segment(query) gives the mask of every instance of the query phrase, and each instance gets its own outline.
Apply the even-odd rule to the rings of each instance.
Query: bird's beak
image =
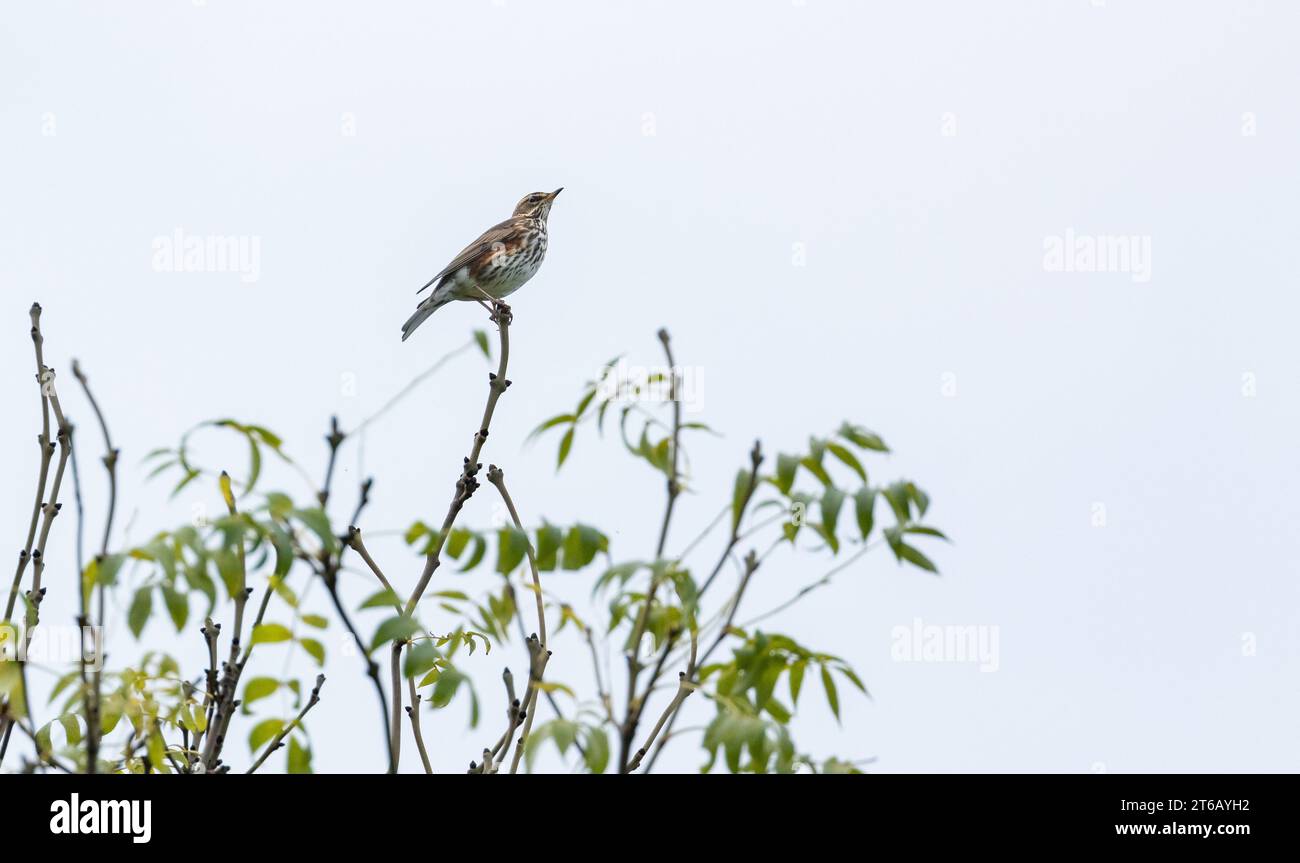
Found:
[[[552,192],[549,197],[553,200],[556,197],[563,191],[563,187],[561,187]]]

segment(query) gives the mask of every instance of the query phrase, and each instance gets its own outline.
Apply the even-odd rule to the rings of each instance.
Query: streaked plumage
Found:
[[[491,228],[460,252],[450,263],[419,289],[418,293],[432,287],[432,293],[423,300],[402,328],[402,341],[406,340],[419,325],[440,307],[454,300],[477,301],[500,300],[514,292],[535,275],[543,260],[547,249],[547,217],[554,199],[562,189],[549,193],[533,193],[523,198],[516,207],[512,217]]]

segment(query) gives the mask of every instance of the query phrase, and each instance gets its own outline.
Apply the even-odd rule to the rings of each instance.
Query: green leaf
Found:
[[[937,567],[923,554],[915,548],[904,543],[900,542],[894,547],[895,553],[901,558],[923,569],[936,574],[938,573]]]
[[[169,614],[175,626],[178,633],[183,629],[188,619],[189,605],[186,595],[165,583],[161,587],[162,594]]]
[[[309,774],[313,772],[311,763],[312,757],[311,750],[300,744],[296,734],[289,738],[287,762],[287,773],[292,774]]]
[[[558,560],[558,553],[563,541],[563,531],[558,527],[548,524],[543,524],[537,531],[537,544],[536,548],[537,564],[539,571],[546,572],[552,571],[556,568]]]
[[[276,623],[256,625],[253,630],[251,645],[255,645],[263,643],[274,643],[288,641],[293,637],[291,631],[283,625]]]
[[[584,761],[589,771],[594,774],[603,774],[608,764],[610,756],[610,746],[607,734],[601,727],[587,727],[586,733]]]
[[[376,632],[370,648],[372,652],[381,645],[394,641],[404,641],[421,631],[420,625],[412,618],[401,614],[390,618],[383,622]]]
[[[777,468],[775,483],[778,489],[784,494],[788,495],[793,485],[796,473],[801,457],[782,453],[777,456]]]
[[[283,720],[278,718],[268,718],[254,726],[249,736],[249,746],[250,752],[257,752],[263,745],[271,740],[283,730],[285,724]]]
[[[833,442],[828,442],[826,446],[831,453],[844,464],[854,471],[864,483],[867,482],[867,473],[861,463],[853,453],[845,447]]]
[[[793,705],[797,705],[807,664],[805,659],[801,659],[792,664],[789,672],[788,681]]]
[[[838,694],[836,686],[829,670],[823,665],[820,672],[821,678],[827,701],[831,709],[837,720],[840,718],[840,712]]]
[[[950,541],[947,536],[937,529],[930,527],[919,525],[910,525],[905,528],[905,532],[915,534],[935,537],[946,541]]]
[[[833,482],[828,473],[822,465],[811,457],[806,457],[800,460],[799,464],[804,467],[812,473],[827,487],[833,487]]]
[[[473,332],[473,337],[477,345],[487,359],[491,359],[491,352],[487,333],[481,329],[475,329]]]
[[[850,668],[846,666],[842,666],[838,670],[860,691],[865,695],[869,695],[868,690],[855,672]]]
[[[910,510],[909,503],[911,496],[907,488],[908,483],[904,481],[899,481],[881,490],[895,515],[896,519],[900,524],[908,521],[910,517]]]
[[[302,622],[309,626],[320,629],[324,629],[328,627],[328,619],[323,616],[314,614],[306,614],[301,617]]]
[[[339,546],[338,538],[333,533],[327,516],[321,508],[304,509],[300,508],[292,510],[291,515],[304,524],[320,541],[324,549],[331,554],[337,553]]]
[[[325,665],[326,653],[325,648],[321,642],[315,639],[305,637],[298,639],[299,645],[314,659],[319,666]]]
[[[425,640],[415,643],[406,652],[403,665],[403,675],[408,678],[423,674],[433,668],[435,663],[440,657],[432,641]]]
[[[267,677],[258,677],[250,680],[245,686],[242,701],[243,712],[248,713],[248,708],[255,702],[273,694],[280,688],[280,681]]]
[[[155,728],[149,736],[147,743],[147,749],[150,762],[155,772],[164,773],[170,773],[166,756],[166,744],[159,730]]]
[[[874,451],[889,452],[888,448],[880,437],[874,433],[862,427],[846,422],[839,429],[838,434],[843,438],[848,440],[863,449]]]
[[[591,563],[599,552],[607,550],[609,541],[602,533],[594,528],[580,524],[572,527],[565,538],[563,549],[563,569],[567,571],[577,570]]]
[[[563,436],[559,445],[557,456],[557,471],[561,468],[567,459],[570,453],[574,439],[576,427],[571,426]]]
[[[825,491],[821,501],[822,522],[828,533],[834,535],[839,515],[845,496],[844,492],[834,487],[828,487]]]
[[[436,708],[441,708],[449,704],[461,684],[467,681],[465,676],[454,668],[446,667],[441,672],[435,684],[430,700],[431,705]]]
[[[737,472],[733,490],[732,507],[732,528],[733,532],[737,529],[743,515],[743,510],[748,498],[752,472],[742,469]]]
[[[500,528],[498,539],[498,558],[496,572],[503,574],[508,574],[516,569],[527,554],[529,544],[527,534],[512,526]]]
[[[876,491],[868,487],[863,487],[854,495],[856,518],[862,540],[867,539],[873,527],[874,517],[874,508],[876,496]]]
[[[72,714],[64,714],[58,718],[64,729],[68,745],[75,746],[80,742],[82,735],[79,723],[77,717]]]
[[[52,752],[51,733],[53,722],[50,722],[41,727],[34,736],[38,751],[42,757],[47,755]]]
[[[228,548],[220,548],[213,553],[213,557],[223,584],[226,588],[228,596],[232,597],[240,591],[242,573],[237,555]]]
[[[274,573],[276,577],[282,578],[287,575],[293,564],[295,557],[291,539],[284,531],[277,526],[272,526],[269,532],[269,537],[275,550],[276,558]]]
[[[234,511],[235,507],[235,500],[232,489],[230,476],[223,470],[219,478],[219,486],[222,497],[229,510]],[[180,486],[175,490],[179,490]]]
[[[407,530],[404,534],[404,542],[409,545],[413,544],[420,538],[428,534],[431,530],[424,522],[417,520]]]
[[[539,436],[546,431],[561,424],[572,423],[577,419],[573,414],[561,414],[550,418],[539,425],[530,432],[527,438],[530,441]]]
[[[152,611],[152,587],[147,585],[138,589],[135,593],[128,612],[128,625],[134,636],[138,639]]]
[[[380,607],[384,607],[401,606],[401,600],[394,591],[386,588],[373,595],[363,602],[360,608],[364,609]]]
[[[764,708],[777,722],[783,725],[788,724],[792,717],[791,711],[782,704],[775,698],[770,698],[765,703]]]

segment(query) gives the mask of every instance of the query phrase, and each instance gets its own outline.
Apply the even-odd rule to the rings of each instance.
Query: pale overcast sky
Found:
[[[911,477],[933,497],[931,520],[955,541],[927,546],[943,575],[935,579],[875,551],[780,619],[775,628],[854,663],[874,697],[843,691],[843,724],[807,694],[794,726],[801,751],[873,761],[871,771],[1297,771],[1297,435],[1295,200],[1300,199],[1297,14],[1291,3],[1133,2],[852,3],[811,0],[716,3],[530,3],[519,0],[372,4],[208,2],[43,2],[10,6],[0,37],[0,341],[4,496],[0,514],[11,548],[23,543],[36,468],[37,410],[26,309],[42,302],[49,358],[79,428],[90,537],[102,522],[102,476],[90,414],[68,373],[73,355],[85,364],[124,456],[117,548],[188,520],[195,504],[220,505],[212,487],[192,486],[170,503],[163,483],[145,483],[140,458],[201,420],[229,416],[271,426],[313,476],[320,473],[329,414],[351,427],[487,317],[470,303],[444,308],[405,345],[397,340],[418,286],[527,192],[566,187],[551,215],[551,248],[539,275],[514,297],[512,388],[501,402],[484,460],[504,465],[525,520],[599,524],[621,560],[651,556],[663,497],[662,480],[588,430],[564,472],[553,472],[554,439],[525,449],[524,436],[541,418],[571,408],[583,381],[613,354],[658,363],[657,327],[670,327],[679,362],[700,373],[699,415],[724,435],[694,440],[692,486],[671,536],[680,547],[729,499],[734,473],[756,435],[775,454],[850,419],[879,431],[895,452],[868,463],[875,481]],[[378,479],[364,526],[375,533],[441,517],[485,396],[483,359],[465,353],[367,433],[363,469]],[[309,718],[319,771],[372,771],[384,766],[373,693],[334,623],[324,700]],[[486,726],[468,734],[463,704],[424,719],[436,767],[460,771],[499,730],[501,663],[525,668],[515,642],[466,662],[481,686]],[[920,625],[995,627],[998,663],[894,661],[891,632]],[[256,272],[157,272],[153,245],[177,231],[255,241]],[[758,613],[829,568],[829,553],[774,554],[744,605]],[[158,617],[138,645],[120,627],[109,635],[115,664],[153,647],[199,663],[202,640]],[[70,614],[74,521],[64,511],[49,550],[47,620]],[[586,646],[568,631],[555,639],[551,676],[587,688]],[[404,592],[421,564],[394,536],[370,543]],[[555,574],[547,588],[584,607],[597,571]],[[270,647],[261,671],[312,677],[310,659]],[[705,759],[693,740],[678,739],[661,765],[691,771]],[[465,524],[490,525],[496,503],[486,487],[464,511]],[[360,477],[356,450],[347,451],[335,486],[343,500]],[[435,585],[478,592],[493,582],[446,569]],[[243,452],[209,441],[205,453],[243,468]],[[353,605],[374,591],[363,574],[346,575]],[[683,726],[706,722],[712,706],[694,698]],[[279,470],[269,482],[303,495],[295,474]],[[1116,253],[1112,268],[1086,251],[1093,243]],[[430,605],[425,622],[445,629],[451,620]],[[408,738],[403,768],[419,765]],[[367,635],[383,614],[362,614]]]

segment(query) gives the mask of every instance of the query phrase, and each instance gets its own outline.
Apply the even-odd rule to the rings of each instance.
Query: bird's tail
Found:
[[[406,321],[402,328],[402,339],[403,343],[414,331],[421,324],[439,308],[449,302],[452,298],[444,296],[440,297],[430,296],[423,301],[417,308],[416,312]]]

